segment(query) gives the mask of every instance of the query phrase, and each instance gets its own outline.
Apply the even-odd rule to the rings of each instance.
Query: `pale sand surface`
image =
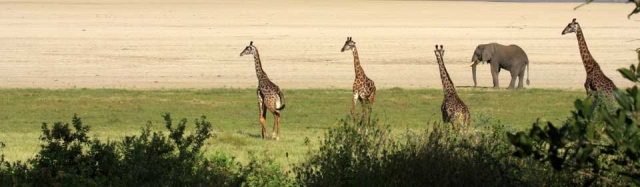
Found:
[[[472,86],[471,71],[468,67],[473,51],[478,44],[494,42],[520,45],[527,53],[531,62],[530,70],[531,88],[563,88],[582,89],[585,78],[575,35],[561,35],[562,30],[575,16],[581,24],[591,52],[606,74],[619,86],[630,86],[615,70],[637,62],[635,49],[640,47],[640,16],[626,17],[633,5],[620,3],[596,3],[572,10],[578,3],[530,3],[387,1],[149,1],[81,1],[54,0],[50,1],[23,1],[0,2],[0,87],[86,88],[252,88],[257,84],[252,57],[239,57],[239,53],[252,41],[259,49],[265,70],[273,81],[283,88],[350,88],[354,79],[353,60],[351,52],[339,53],[347,36],[352,36],[358,47],[362,64],[368,76],[375,81],[379,88],[401,87],[410,88],[440,88],[441,84],[434,53],[434,44],[443,44],[445,48],[445,63],[456,86]],[[479,66],[479,86],[487,87],[492,86],[488,65]],[[506,87],[511,79],[508,71],[502,71],[500,78],[501,87]]]

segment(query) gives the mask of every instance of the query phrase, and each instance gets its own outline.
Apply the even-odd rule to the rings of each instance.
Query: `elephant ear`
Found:
[[[495,52],[495,47],[492,45],[488,45],[486,46],[485,46],[483,51],[482,54],[482,60],[486,62],[489,62],[492,58]]]

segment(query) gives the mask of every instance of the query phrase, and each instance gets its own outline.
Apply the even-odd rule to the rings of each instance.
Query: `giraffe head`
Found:
[[[247,47],[240,53],[240,56],[249,55],[254,55],[256,53],[256,49],[255,46],[251,45],[253,44],[253,41],[251,41],[249,46],[245,46]]]
[[[351,37],[348,37],[342,49],[341,48],[341,52],[342,52],[356,48],[355,44],[357,43],[353,41]]]
[[[436,56],[436,58],[442,58],[444,56],[444,52],[445,52],[442,45],[441,44],[439,49],[437,43],[435,46],[436,50],[435,48],[434,52]]]
[[[569,23],[565,28],[562,33],[562,35],[564,35],[568,33],[573,33],[577,31],[579,26],[578,22],[576,22],[576,18],[573,18],[572,22]]]

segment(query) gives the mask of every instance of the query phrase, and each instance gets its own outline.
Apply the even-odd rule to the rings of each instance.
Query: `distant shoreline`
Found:
[[[554,3],[554,2],[561,3],[574,2],[578,3],[582,2],[583,3],[587,1],[583,0],[428,0],[431,1],[465,1],[474,2],[472,1],[481,2],[535,2]],[[626,3],[629,1],[627,0],[597,0],[592,3]]]

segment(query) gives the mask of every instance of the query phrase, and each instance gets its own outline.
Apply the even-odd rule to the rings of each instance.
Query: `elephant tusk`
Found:
[[[477,62],[472,62],[469,66],[471,67],[477,64]]]

